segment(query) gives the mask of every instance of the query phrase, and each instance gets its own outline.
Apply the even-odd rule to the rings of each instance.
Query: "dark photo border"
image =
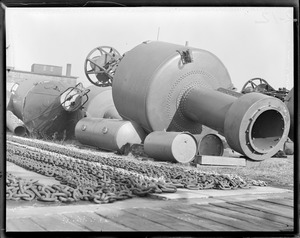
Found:
[[[0,168],[0,179],[1,183],[0,194],[0,209],[1,213],[0,222],[0,237],[71,237],[75,236],[80,237],[116,237],[120,236],[129,237],[133,236],[146,237],[240,237],[299,237],[299,143],[299,109],[298,111],[299,74],[299,1],[295,0],[248,0],[244,1],[226,0],[199,0],[180,0],[176,1],[156,0],[141,0],[95,1],[64,1],[18,0],[7,0],[1,2],[0,15],[0,74],[1,78],[0,82],[2,91],[0,106],[2,111],[0,139],[1,143]],[[97,233],[91,232],[85,233],[79,232],[47,232],[43,233],[37,232],[5,232],[6,208],[5,190],[6,178],[6,136],[5,104],[6,54],[6,37],[5,12],[7,8],[48,7],[60,7],[64,8],[73,7],[155,7],[153,6],[162,7],[228,7],[292,7],[294,10],[294,86],[296,90],[295,97],[295,104],[294,109],[296,117],[295,130],[296,135],[294,143],[295,147],[294,160],[294,230],[293,232],[280,233],[268,232],[264,233],[260,232],[250,232],[242,233],[236,232],[232,233],[216,232],[199,233],[191,232],[173,232],[169,233],[153,232],[145,233],[141,232],[131,233],[105,232]]]

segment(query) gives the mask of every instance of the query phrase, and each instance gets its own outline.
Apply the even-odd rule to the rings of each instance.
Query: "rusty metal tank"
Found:
[[[112,151],[117,151],[121,149],[125,144],[129,143],[138,144],[143,142],[146,135],[142,128],[134,122],[127,121],[115,119],[93,118],[86,117],[81,119],[77,124],[75,128],[75,137],[80,143],[88,145],[97,147],[105,150]]]
[[[90,90],[88,94],[88,98],[89,98],[87,102],[84,106],[84,109],[86,112],[87,117],[101,118],[122,119],[115,107],[112,96],[112,88],[110,87],[98,87],[94,85],[93,85],[86,88]]]
[[[289,131],[290,123],[290,117],[286,106],[278,99],[257,93],[251,93],[238,97],[216,90],[220,88],[230,91],[233,87],[228,71],[219,58],[210,52],[205,50],[162,42],[145,42],[128,51],[119,63],[114,75],[112,85],[113,99],[116,107],[121,117],[139,123],[147,132],[158,131],[187,131],[194,134],[201,134],[203,124],[223,134],[231,148],[253,160],[262,160],[271,157],[282,147]]]
[[[13,112],[19,119],[23,121],[29,133],[30,134],[34,134],[38,136],[46,137],[55,133],[58,135],[74,131],[75,126],[79,118],[83,116],[79,109],[83,102],[83,98],[87,93],[79,87],[70,87],[67,85],[57,81],[48,81],[26,80],[15,86],[11,92],[12,93],[11,98],[12,102]]]

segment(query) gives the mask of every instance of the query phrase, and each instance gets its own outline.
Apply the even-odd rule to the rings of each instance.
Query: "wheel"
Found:
[[[241,93],[258,92],[264,93],[265,92],[275,91],[268,83],[267,81],[261,78],[254,78],[250,80],[246,82],[246,83],[243,87],[241,91]]]
[[[117,50],[112,47],[106,46],[101,46],[94,49],[90,52],[86,58],[84,66],[84,70],[87,77],[90,82],[95,85],[100,87],[104,87],[111,86],[114,74],[117,66],[121,58],[120,54]]]

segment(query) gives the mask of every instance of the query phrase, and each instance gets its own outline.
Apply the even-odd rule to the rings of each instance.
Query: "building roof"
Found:
[[[79,77],[74,76],[58,75],[49,74],[41,73],[32,72],[30,71],[16,70],[12,67],[8,67],[5,69],[9,72],[25,73],[28,74],[40,75],[56,77],[68,78],[72,78],[76,79]]]

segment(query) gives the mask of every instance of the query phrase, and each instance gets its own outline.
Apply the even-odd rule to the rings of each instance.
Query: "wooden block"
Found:
[[[181,199],[186,199],[199,198],[204,199],[202,198],[207,198],[210,196],[206,193],[205,195],[205,190],[203,193],[203,190],[193,190],[181,189],[177,189],[176,193],[162,193],[158,194],[158,193],[149,194],[148,196],[152,198],[164,200]]]
[[[234,157],[214,156],[208,156],[205,155],[201,156],[196,156],[194,162],[201,165],[209,165],[234,166],[241,166],[245,167],[246,165],[246,159],[242,158]]]

